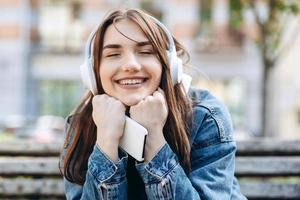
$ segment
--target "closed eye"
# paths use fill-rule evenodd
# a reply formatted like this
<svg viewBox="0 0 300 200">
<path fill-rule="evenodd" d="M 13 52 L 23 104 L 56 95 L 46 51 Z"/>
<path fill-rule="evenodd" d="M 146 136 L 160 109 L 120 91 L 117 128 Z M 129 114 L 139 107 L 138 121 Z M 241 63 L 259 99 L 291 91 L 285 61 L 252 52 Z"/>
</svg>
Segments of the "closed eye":
<svg viewBox="0 0 300 200">
<path fill-rule="evenodd" d="M 143 50 L 145 51 L 140 51 L 139 54 L 147 55 L 151 55 L 155 53 L 154 52 L 149 50 Z"/>
<path fill-rule="evenodd" d="M 106 55 L 106 57 L 116 57 L 121 55 L 118 53 L 114 53 Z"/>
</svg>

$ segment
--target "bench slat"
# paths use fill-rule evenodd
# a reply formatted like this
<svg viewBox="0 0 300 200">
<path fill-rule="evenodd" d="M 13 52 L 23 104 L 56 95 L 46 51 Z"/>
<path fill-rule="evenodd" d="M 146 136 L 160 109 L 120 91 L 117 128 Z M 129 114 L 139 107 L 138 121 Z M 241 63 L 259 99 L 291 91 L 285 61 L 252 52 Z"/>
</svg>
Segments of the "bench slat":
<svg viewBox="0 0 300 200">
<path fill-rule="evenodd" d="M 31 141 L 26 141 L 27 140 L 20 142 L 21 141 L 7 142 L 0 142 L 0 155 L 4 155 L 5 156 L 10 155 L 14 155 L 21 156 L 19 155 L 38 156 L 55 156 L 59 155 L 60 152 L 59 152 L 62 148 L 62 143 L 38 143 Z"/>
<path fill-rule="evenodd" d="M 300 155 L 300 140 L 290 141 L 275 140 L 261 139 L 245 141 L 237 141 L 237 154 L 240 155 L 283 155 Z M 63 145 L 62 143 L 63 141 L 55 143 L 43 144 L 45 143 L 36 143 L 32 141 L 28 141 L 24 141 L 12 142 L 0 142 L 0 155 L 39 155 L 50 156 L 59 155 L 59 152 Z"/>
<path fill-rule="evenodd" d="M 237 141 L 237 155 L 251 155 L 251 156 L 255 155 L 259 155 L 263 156 L 268 155 L 295 155 L 299 156 L 300 154 L 300 140 L 287 141 L 281 140 L 274 140 L 274 138 L 270 139 L 258 139 L 246 141 Z"/>
<path fill-rule="evenodd" d="M 239 175 L 249 176 L 250 175 L 274 175 L 281 176 L 296 175 L 300 176 L 300 157 L 284 156 L 286 157 L 252 157 L 246 156 L 248 157 L 237 157 L 236 160 L 236 174 Z"/>
<path fill-rule="evenodd" d="M 35 179 L 22 179 L 1 179 L 0 188 L 0 197 L 3 196 L 16 195 L 14 196 L 33 195 L 48 195 L 63 196 L 64 194 L 63 185 L 63 181 L 60 179 L 45 179 L 41 180 Z M 288 199 L 297 198 L 300 196 L 300 184 L 287 184 L 283 185 L 270 183 L 252 182 L 250 183 L 240 183 L 241 191 L 249 198 L 261 198 L 265 199 L 280 198 Z"/>
<path fill-rule="evenodd" d="M 17 195 L 15 196 L 32 195 L 46 195 L 63 196 L 64 194 L 64 188 L 62 179 L 24 179 L 26 178 L 10 179 L 2 178 L 0 182 L 0 196 L 6 196 L 13 195 L 11 196 Z"/>
<path fill-rule="evenodd" d="M 0 175 L 45 175 L 43 176 L 52 175 L 60 175 L 59 169 L 58 165 L 59 159 L 58 157 L 48 157 L 42 158 L 26 157 L 1 157 L 0 160 Z"/>
<path fill-rule="evenodd" d="M 296 175 L 300 176 L 300 157 L 237 157 L 236 162 L 236 174 L 239 176 L 270 175 L 279 176 L 283 176 Z M 29 157 L 2 157 L 0 160 L 0 175 L 46 175 L 60 175 L 58 167 L 58 157 L 47 157 L 43 158 Z"/>
<path fill-rule="evenodd" d="M 250 199 L 254 198 L 265 199 L 263 200 L 270 199 L 299 199 L 300 195 L 300 184 L 287 184 L 281 185 L 283 184 L 279 184 L 265 183 L 258 182 L 254 183 L 240 183 L 241 192 Z"/>
</svg>

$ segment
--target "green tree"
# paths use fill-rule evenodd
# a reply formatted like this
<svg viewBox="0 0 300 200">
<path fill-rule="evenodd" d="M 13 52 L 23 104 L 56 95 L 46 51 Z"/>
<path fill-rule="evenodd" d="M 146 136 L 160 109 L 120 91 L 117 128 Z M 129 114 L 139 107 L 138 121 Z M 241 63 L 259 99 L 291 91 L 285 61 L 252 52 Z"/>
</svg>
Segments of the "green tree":
<svg viewBox="0 0 300 200">
<path fill-rule="evenodd" d="M 268 86 L 271 80 L 270 77 L 277 62 L 283 54 L 287 53 L 295 38 L 300 31 L 300 20 L 299 14 L 300 6 L 300 1 L 298 0 L 230 0 L 230 7 L 231 15 L 229 24 L 232 28 L 236 28 L 242 25 L 240 16 L 243 10 L 248 9 L 254 14 L 259 33 L 259 37 L 254 40 L 260 52 L 261 57 L 261 61 L 263 65 L 262 74 L 262 107 L 262 135 L 268 135 L 267 119 L 269 111 L 267 105 L 269 93 Z M 289 20 L 292 16 L 299 24 L 293 31 L 288 41 L 283 40 L 283 35 L 289 26 L 290 25 Z M 258 9 L 265 5 L 266 16 Z"/>
<path fill-rule="evenodd" d="M 243 39 L 247 37 L 255 43 L 259 49 L 262 66 L 262 88 L 261 92 L 262 102 L 262 108 L 261 112 L 262 126 L 261 135 L 270 135 L 270 130 L 268 126 L 267 118 L 270 111 L 267 105 L 269 101 L 268 97 L 270 92 L 268 87 L 271 81 L 271 75 L 277 62 L 282 56 L 282 55 L 287 53 L 300 31 L 300 0 L 228 0 L 230 10 L 229 15 L 228 28 L 229 34 L 237 44 L 242 44 Z M 213 6 L 212 0 L 201 0 L 200 3 L 200 35 L 205 38 L 211 39 L 211 37 L 215 37 L 211 31 L 212 27 L 211 19 Z M 258 37 L 254 36 L 242 31 L 244 27 L 243 16 L 243 11 L 250 11 L 253 13 L 256 26 L 257 27 Z M 286 33 L 286 30 L 290 30 L 291 18 L 295 19 L 297 21 L 297 25 L 291 32 L 289 40 L 283 37 Z M 202 48 L 207 51 L 214 51 L 216 46 L 214 43 L 203 43 Z"/>
</svg>

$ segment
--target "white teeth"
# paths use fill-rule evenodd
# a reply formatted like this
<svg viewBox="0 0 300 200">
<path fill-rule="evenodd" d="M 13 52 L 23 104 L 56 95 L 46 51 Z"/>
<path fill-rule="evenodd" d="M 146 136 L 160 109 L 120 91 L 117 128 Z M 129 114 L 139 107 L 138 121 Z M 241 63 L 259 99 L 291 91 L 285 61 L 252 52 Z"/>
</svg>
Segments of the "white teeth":
<svg viewBox="0 0 300 200">
<path fill-rule="evenodd" d="M 120 79 L 119 84 L 125 85 L 128 85 L 139 84 L 143 82 L 143 79 L 123 79 L 125 80 L 121 80 Z"/>
</svg>

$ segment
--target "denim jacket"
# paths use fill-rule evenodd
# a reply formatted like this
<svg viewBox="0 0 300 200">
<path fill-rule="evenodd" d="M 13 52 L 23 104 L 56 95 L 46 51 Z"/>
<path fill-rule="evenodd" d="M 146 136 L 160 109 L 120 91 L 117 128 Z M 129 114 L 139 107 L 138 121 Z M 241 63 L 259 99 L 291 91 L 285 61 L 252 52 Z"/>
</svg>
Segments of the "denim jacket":
<svg viewBox="0 0 300 200">
<path fill-rule="evenodd" d="M 187 176 L 179 163 L 176 155 L 166 143 L 149 163 L 136 163 L 135 167 L 143 182 L 145 190 L 141 191 L 137 190 L 137 193 L 145 191 L 148 200 L 185 199 L 195 200 L 199 199 L 212 200 L 242 200 L 246 198 L 241 194 L 237 180 L 234 176 L 236 143 L 233 140 L 233 130 L 230 116 L 225 106 L 221 103 L 207 91 L 201 90 L 190 89 L 189 94 L 192 99 L 197 99 L 198 102 L 193 106 L 193 124 L 192 133 L 190 139 L 191 151 L 190 155 L 191 165 L 191 171 Z M 119 156 L 119 161 L 116 163 L 112 162 L 101 150 L 96 144 L 88 160 L 88 168 L 84 185 L 78 185 L 69 181 L 64 178 L 65 188 L 65 192 L 67 199 L 82 199 L 86 200 L 101 199 L 128 199 L 127 194 L 127 185 L 126 170 L 128 159 L 128 155 L 124 152 L 120 151 Z"/>
</svg>

